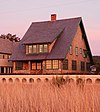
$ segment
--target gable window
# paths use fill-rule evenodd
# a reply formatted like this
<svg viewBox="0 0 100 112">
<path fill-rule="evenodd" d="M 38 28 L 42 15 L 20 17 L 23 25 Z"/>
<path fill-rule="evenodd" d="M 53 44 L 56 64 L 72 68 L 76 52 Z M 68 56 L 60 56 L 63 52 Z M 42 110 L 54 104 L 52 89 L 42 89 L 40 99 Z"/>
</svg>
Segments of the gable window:
<svg viewBox="0 0 100 112">
<path fill-rule="evenodd" d="M 82 54 L 82 48 L 80 48 L 80 54 Z"/>
<path fill-rule="evenodd" d="M 32 45 L 29 45 L 28 48 L 28 53 L 32 53 Z"/>
<path fill-rule="evenodd" d="M 85 62 L 81 62 L 81 71 L 85 71 Z"/>
<path fill-rule="evenodd" d="M 65 59 L 63 62 L 63 70 L 68 70 L 68 59 Z"/>
<path fill-rule="evenodd" d="M 87 50 L 84 49 L 83 52 L 83 57 L 86 58 L 87 58 Z"/>
<path fill-rule="evenodd" d="M 70 45 L 70 55 L 72 55 L 72 45 Z"/>
<path fill-rule="evenodd" d="M 78 47 L 76 47 L 75 50 L 76 56 L 78 56 Z"/>
<path fill-rule="evenodd" d="M 77 61 L 76 60 L 72 60 L 72 70 L 77 70 Z"/>
</svg>

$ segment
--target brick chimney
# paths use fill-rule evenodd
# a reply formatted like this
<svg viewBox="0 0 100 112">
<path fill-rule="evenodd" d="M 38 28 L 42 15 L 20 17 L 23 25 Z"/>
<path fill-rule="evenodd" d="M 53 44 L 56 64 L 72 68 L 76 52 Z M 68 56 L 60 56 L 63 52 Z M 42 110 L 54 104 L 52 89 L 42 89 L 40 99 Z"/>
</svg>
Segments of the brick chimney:
<svg viewBox="0 0 100 112">
<path fill-rule="evenodd" d="M 51 14 L 51 21 L 56 21 L 56 14 Z"/>
</svg>

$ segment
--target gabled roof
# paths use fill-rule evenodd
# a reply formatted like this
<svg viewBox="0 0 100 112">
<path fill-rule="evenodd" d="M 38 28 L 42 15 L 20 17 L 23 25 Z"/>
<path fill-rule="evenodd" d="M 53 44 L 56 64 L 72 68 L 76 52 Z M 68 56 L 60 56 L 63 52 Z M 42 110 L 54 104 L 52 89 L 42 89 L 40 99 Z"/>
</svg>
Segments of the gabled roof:
<svg viewBox="0 0 100 112">
<path fill-rule="evenodd" d="M 63 59 L 67 56 L 66 55 L 68 52 L 69 47 L 76 33 L 78 26 L 82 20 L 81 17 L 76 18 L 66 19 L 53 21 L 39 22 L 32 23 L 32 24 L 24 36 L 22 40 L 21 40 L 19 45 L 11 57 L 11 59 L 9 59 L 13 61 L 16 60 L 34 60 L 57 59 Z M 42 54 L 38 54 L 26 55 L 25 52 L 25 44 L 29 44 L 44 43 L 49 43 L 53 42 L 56 38 L 57 38 L 57 39 L 54 46 L 53 47 L 53 48 L 50 53 Z"/>
<path fill-rule="evenodd" d="M 58 22 L 54 22 L 49 21 L 45 22 L 40 22 L 32 23 L 29 29 L 24 36 L 24 37 L 26 40 L 22 43 L 26 44 L 41 43 L 51 43 L 63 30 L 65 26 L 62 24 L 61 26 L 61 21 Z"/>
<path fill-rule="evenodd" d="M 18 42 L 13 42 L 8 39 L 0 38 L 0 53 L 7 54 L 12 54 L 13 50 L 14 48 L 15 50 L 15 48 L 18 44 Z"/>
</svg>

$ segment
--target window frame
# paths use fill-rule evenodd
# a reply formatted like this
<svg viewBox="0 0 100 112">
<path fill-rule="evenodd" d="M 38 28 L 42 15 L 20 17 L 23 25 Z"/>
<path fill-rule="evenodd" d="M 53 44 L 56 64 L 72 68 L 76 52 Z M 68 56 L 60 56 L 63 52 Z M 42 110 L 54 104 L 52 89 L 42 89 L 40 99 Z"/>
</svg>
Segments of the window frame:
<svg viewBox="0 0 100 112">
<path fill-rule="evenodd" d="M 75 55 L 78 56 L 78 47 L 75 47 Z"/>
<path fill-rule="evenodd" d="M 70 49 L 69 52 L 71 56 L 73 53 L 72 45 L 70 45 Z"/>
<path fill-rule="evenodd" d="M 85 62 L 81 61 L 81 71 L 85 71 Z"/>
<path fill-rule="evenodd" d="M 28 54 L 32 54 L 33 49 L 32 45 L 29 45 L 28 46 Z M 29 46 L 30 47 L 31 46 L 31 52 L 29 52 L 30 50 Z"/>
<path fill-rule="evenodd" d="M 68 70 L 68 59 L 64 59 L 66 60 L 63 60 L 63 70 Z"/>
<path fill-rule="evenodd" d="M 72 70 L 77 70 L 77 61 L 76 60 L 72 60 Z"/>
<path fill-rule="evenodd" d="M 58 70 L 59 68 L 59 60 L 46 60 L 46 68 L 48 70 Z M 48 62 L 47 64 L 48 61 L 51 61 L 51 64 L 49 68 L 47 68 L 48 64 L 47 66 Z M 58 61 L 57 64 L 54 64 L 54 61 Z M 58 67 L 55 67 L 56 66 Z"/>
</svg>

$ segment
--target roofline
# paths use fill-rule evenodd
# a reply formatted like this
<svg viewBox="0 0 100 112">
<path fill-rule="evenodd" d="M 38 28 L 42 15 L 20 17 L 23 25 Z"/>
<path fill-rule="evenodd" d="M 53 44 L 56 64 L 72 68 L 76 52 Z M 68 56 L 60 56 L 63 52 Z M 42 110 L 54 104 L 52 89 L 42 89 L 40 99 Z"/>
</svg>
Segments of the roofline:
<svg viewBox="0 0 100 112">
<path fill-rule="evenodd" d="M 81 19 L 79 26 L 80 24 L 80 27 L 82 31 L 84 34 L 84 38 L 86 46 L 89 52 L 89 54 L 90 60 L 92 64 L 94 63 L 93 60 L 92 55 L 88 41 L 86 33 L 84 27 L 82 20 Z"/>
<path fill-rule="evenodd" d="M 55 21 L 69 20 L 74 19 L 78 19 L 78 18 L 82 19 L 82 17 L 70 17 L 72 18 L 64 19 L 59 19 Z M 37 23 L 35 24 L 39 23 L 50 22 L 56 22 L 54 21 L 50 21 L 52 20 L 47 21 L 43 20 L 44 21 L 35 21 L 31 23 L 33 24 Z"/>
<path fill-rule="evenodd" d="M 48 44 L 53 42 L 37 42 L 39 43 L 21 43 L 24 45 L 31 45 L 42 44 L 47 44 L 48 43 Z"/>
</svg>

